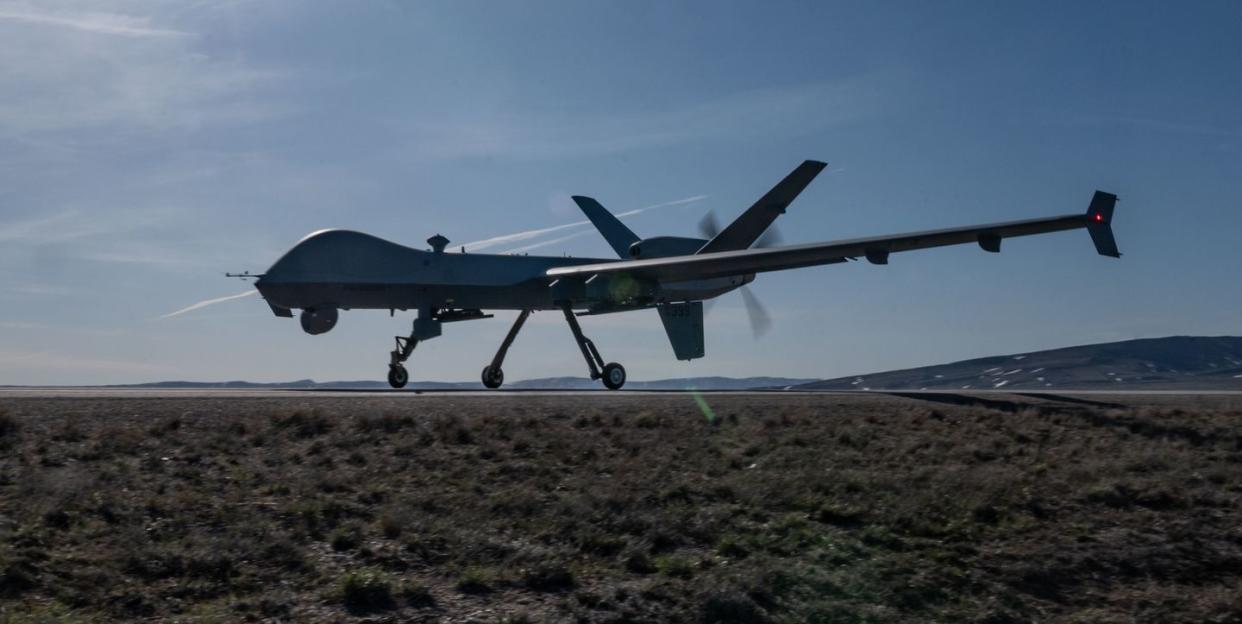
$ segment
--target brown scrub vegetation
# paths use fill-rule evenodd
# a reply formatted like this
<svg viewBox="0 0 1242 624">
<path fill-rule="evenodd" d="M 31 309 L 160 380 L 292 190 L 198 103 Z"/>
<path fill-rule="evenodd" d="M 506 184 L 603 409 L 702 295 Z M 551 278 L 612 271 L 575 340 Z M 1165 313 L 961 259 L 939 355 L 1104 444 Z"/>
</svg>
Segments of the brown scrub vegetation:
<svg viewBox="0 0 1242 624">
<path fill-rule="evenodd" d="M 1231 405 L 1046 400 L 1018 397 L 955 404 L 881 395 L 708 394 L 708 412 L 687 394 L 599 394 L 564 396 L 539 395 L 243 398 L 0 398 L 0 621 L 327 621 L 564 622 L 1239 621 L 1242 611 L 1242 411 Z"/>
</svg>

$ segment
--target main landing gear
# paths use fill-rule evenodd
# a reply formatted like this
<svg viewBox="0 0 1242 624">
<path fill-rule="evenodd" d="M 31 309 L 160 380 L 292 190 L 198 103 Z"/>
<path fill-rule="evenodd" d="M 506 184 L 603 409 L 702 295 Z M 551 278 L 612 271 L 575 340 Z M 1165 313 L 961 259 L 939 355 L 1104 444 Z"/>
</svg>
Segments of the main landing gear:
<svg viewBox="0 0 1242 624">
<path fill-rule="evenodd" d="M 481 376 L 481 380 L 484 386 L 490 389 L 497 389 L 503 384 L 504 378 L 502 367 L 503 361 L 511 345 L 530 314 L 531 310 L 522 310 L 496 353 L 490 364 L 484 367 Z"/>
<path fill-rule="evenodd" d="M 573 311 L 567 304 L 562 309 L 573 334 L 586 360 L 592 380 L 601 379 L 606 387 L 613 390 L 620 389 L 626 381 L 626 370 L 618 363 L 605 363 L 591 340 L 584 335 Z M 504 378 L 502 366 L 506 354 L 531 312 L 530 310 L 523 310 L 513 324 L 491 362 L 482 370 L 481 379 L 484 386 L 491 389 L 499 388 L 503 384 Z"/>
<path fill-rule="evenodd" d="M 435 318 L 432 310 L 420 310 L 419 317 L 415 320 L 413 332 L 407 337 L 395 336 L 395 349 L 391 351 L 387 381 L 393 388 L 400 389 L 408 383 L 409 375 L 404 365 L 419 342 L 440 335 L 439 322 L 456 318 L 452 317 Z M 613 390 L 619 389 L 626 383 L 626 371 L 619 363 L 605 363 L 592 341 L 584 335 L 571 307 L 563 303 L 562 310 L 587 363 L 591 380 L 601 379 L 606 387 Z M 502 365 L 508 350 L 531 313 L 531 310 L 522 310 L 492 360 L 481 372 L 481 381 L 486 388 L 495 389 L 504 384 Z M 483 318 L 476 314 L 469 318 Z"/>
<path fill-rule="evenodd" d="M 587 363 L 592 380 L 602 379 L 604 384 L 608 389 L 615 390 L 620 389 L 626 381 L 626 373 L 624 367 L 617 363 L 609 363 L 605 364 L 598 350 L 590 339 L 584 335 L 575 315 L 568 304 L 563 304 L 562 310 L 573 334 Z"/>
</svg>

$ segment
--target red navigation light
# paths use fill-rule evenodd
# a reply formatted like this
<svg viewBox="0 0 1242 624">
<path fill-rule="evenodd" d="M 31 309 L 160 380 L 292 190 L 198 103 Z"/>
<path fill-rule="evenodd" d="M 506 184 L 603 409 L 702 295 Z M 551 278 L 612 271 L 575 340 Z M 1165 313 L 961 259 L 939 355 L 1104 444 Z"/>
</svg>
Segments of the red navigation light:
<svg viewBox="0 0 1242 624">
<path fill-rule="evenodd" d="M 1097 212 L 1094 216 L 1095 221 L 1098 222 L 1102 222 L 1103 220 L 1102 214 L 1098 213 Z"/>
</svg>

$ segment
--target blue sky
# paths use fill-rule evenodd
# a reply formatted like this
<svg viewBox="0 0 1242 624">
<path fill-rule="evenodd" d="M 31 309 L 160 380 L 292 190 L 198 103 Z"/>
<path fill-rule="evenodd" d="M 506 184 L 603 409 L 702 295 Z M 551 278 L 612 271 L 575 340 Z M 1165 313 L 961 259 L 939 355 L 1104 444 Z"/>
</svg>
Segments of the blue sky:
<svg viewBox="0 0 1242 624">
<path fill-rule="evenodd" d="M 410 317 L 352 310 L 331 333 L 308 337 L 293 320 L 274 318 L 257 297 L 237 298 L 166 319 L 160 316 L 200 301 L 242 293 L 248 285 L 222 277 L 223 271 L 261 271 L 304 234 L 327 226 L 357 229 L 415 246 L 439 232 L 457 244 L 580 220 L 569 194 L 590 194 L 616 212 L 704 196 L 644 212 L 628 221 L 640 235 L 691 234 L 707 209 L 727 221 L 806 157 L 830 165 L 779 222 L 786 242 L 793 243 L 1078 212 L 1098 187 L 1121 195 L 1115 226 L 1123 259 L 1098 258 L 1083 231 L 1010 241 L 998 256 L 967 246 L 902 254 L 883 267 L 860 263 L 761 275 L 753 286 L 775 321 L 766 338 L 752 339 L 739 296 L 726 296 L 709 314 L 705 360 L 675 362 L 654 311 L 587 318 L 584 326 L 608 359 L 623 362 L 634 380 L 699 374 L 827 377 L 1137 336 L 1242 333 L 1242 204 L 1242 6 L 1235 3 L 506 3 L 134 2 L 0 2 L 0 384 L 92 384 L 174 379 L 382 379 L 392 335 L 408 332 Z M 410 366 L 413 379 L 470 381 L 491 356 L 513 314 L 446 327 L 445 336 L 419 346 Z M 516 342 L 505 365 L 508 379 L 584 373 L 581 358 L 559 314 L 539 312 Z M 605 241 L 591 232 L 540 248 L 541 252 L 609 257 Z M 523 244 L 574 234 L 571 228 Z"/>
</svg>

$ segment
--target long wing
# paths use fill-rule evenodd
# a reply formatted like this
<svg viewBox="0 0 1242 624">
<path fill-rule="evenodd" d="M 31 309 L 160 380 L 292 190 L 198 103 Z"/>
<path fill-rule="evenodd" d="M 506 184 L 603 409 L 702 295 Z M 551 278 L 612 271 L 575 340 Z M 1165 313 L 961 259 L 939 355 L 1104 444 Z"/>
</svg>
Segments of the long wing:
<svg viewBox="0 0 1242 624">
<path fill-rule="evenodd" d="M 1097 191 L 1086 213 L 876 237 L 771 248 L 748 249 L 643 260 L 623 261 L 553 268 L 545 272 L 549 278 L 586 277 L 596 274 L 625 273 L 640 277 L 664 281 L 682 281 L 790 269 L 809 266 L 845 262 L 848 258 L 865 257 L 875 264 L 886 264 L 890 253 L 976 242 L 986 251 L 998 252 L 1002 239 L 1083 228 L 1090 231 L 1098 253 L 1119 258 L 1110 227 L 1116 195 Z"/>
</svg>

